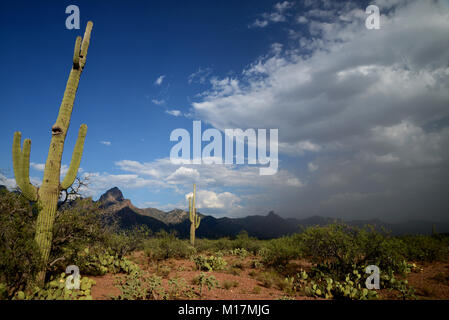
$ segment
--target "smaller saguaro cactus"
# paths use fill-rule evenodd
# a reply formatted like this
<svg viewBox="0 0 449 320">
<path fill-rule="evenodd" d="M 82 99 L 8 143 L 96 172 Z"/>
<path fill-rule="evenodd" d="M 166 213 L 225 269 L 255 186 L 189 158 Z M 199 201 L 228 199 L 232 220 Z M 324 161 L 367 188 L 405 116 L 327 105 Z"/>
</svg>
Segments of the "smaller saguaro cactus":
<svg viewBox="0 0 449 320">
<path fill-rule="evenodd" d="M 198 229 L 199 225 L 200 225 L 201 217 L 196 214 L 195 204 L 196 198 L 196 186 L 194 183 L 193 196 L 194 197 L 189 197 L 189 215 L 191 224 L 190 231 L 190 242 L 192 246 L 194 246 L 195 240 L 195 230 Z"/>
</svg>

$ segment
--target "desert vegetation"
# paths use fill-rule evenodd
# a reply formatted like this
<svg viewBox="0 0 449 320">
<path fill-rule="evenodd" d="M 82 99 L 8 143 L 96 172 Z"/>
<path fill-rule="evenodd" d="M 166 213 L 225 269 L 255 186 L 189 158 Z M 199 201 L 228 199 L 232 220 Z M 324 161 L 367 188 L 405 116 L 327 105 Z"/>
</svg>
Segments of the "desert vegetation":
<svg viewBox="0 0 449 320">
<path fill-rule="evenodd" d="M 197 238 L 193 248 L 189 238 L 181 239 L 173 232 L 151 230 L 147 228 L 121 229 L 109 215 L 90 199 L 78 199 L 60 206 L 56 212 L 49 262 L 43 263 L 35 238 L 38 208 L 19 193 L 2 189 L 0 195 L 0 298 L 6 299 L 220 299 L 447 299 L 449 295 L 448 269 L 449 265 L 449 237 L 441 234 L 428 235 L 392 236 L 386 232 L 369 226 L 360 228 L 339 224 L 311 227 L 289 236 L 268 240 L 261 240 L 251 237 L 244 231 L 234 238 L 209 239 Z M 368 290 L 364 284 L 368 275 L 364 271 L 369 264 L 380 268 L 380 290 Z M 77 265 L 81 275 L 80 289 L 66 289 L 66 270 L 68 265 Z M 40 270 L 45 270 L 45 284 L 39 284 Z"/>
</svg>

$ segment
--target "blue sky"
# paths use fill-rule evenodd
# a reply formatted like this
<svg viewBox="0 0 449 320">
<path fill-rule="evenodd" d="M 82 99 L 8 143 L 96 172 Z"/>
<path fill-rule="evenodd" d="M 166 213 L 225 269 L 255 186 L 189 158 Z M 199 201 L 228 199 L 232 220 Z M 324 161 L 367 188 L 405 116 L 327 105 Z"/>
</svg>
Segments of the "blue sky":
<svg viewBox="0 0 449 320">
<path fill-rule="evenodd" d="M 449 158 L 444 146 L 449 139 L 447 72 L 449 48 L 444 42 L 447 32 L 447 1 L 423 3 L 418 1 L 371 1 L 381 7 L 381 30 L 366 30 L 365 25 L 367 1 L 336 2 L 305 1 L 46 1 L 37 3 L 29 1 L 1 2 L 0 9 L 1 60 L 5 63 L 0 75 L 1 137 L 0 178 L 8 185 L 14 185 L 10 152 L 14 131 L 21 131 L 23 138 L 32 138 L 30 177 L 38 185 L 47 155 L 51 126 L 55 121 L 71 65 L 71 57 L 76 36 L 81 35 L 88 20 L 95 22 L 86 67 L 81 78 L 64 150 L 63 165 L 69 164 L 79 125 L 86 122 L 88 130 L 80 174 L 90 176 L 89 189 L 84 192 L 96 198 L 110 187 L 117 186 L 138 206 L 168 209 L 186 206 L 185 196 L 190 192 L 192 183 L 198 183 L 200 211 L 216 215 L 241 216 L 266 213 L 272 209 L 284 216 L 322 215 L 365 219 L 378 217 L 389 220 L 426 217 L 447 220 L 448 203 L 440 193 L 448 184 L 440 177 L 447 173 Z M 168 159 L 173 142 L 169 140 L 172 129 L 183 128 L 192 131 L 192 120 L 201 120 L 204 128 L 279 128 L 279 173 L 269 177 L 261 177 L 256 166 L 246 165 L 172 165 Z M 81 30 L 65 29 L 65 8 L 71 4 L 79 5 L 81 15 Z M 432 206 L 432 213 L 423 213 Z"/>
</svg>

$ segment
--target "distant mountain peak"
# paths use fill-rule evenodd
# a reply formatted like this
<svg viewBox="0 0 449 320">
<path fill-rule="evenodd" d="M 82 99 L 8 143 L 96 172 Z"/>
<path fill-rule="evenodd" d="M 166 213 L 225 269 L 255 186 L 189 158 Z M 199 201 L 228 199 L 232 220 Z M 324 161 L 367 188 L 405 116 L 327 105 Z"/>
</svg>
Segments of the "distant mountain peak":
<svg viewBox="0 0 449 320">
<path fill-rule="evenodd" d="M 100 197 L 99 202 L 106 203 L 114 203 L 124 201 L 125 199 L 122 192 L 121 191 L 118 187 L 113 187 L 107 191 Z"/>
<path fill-rule="evenodd" d="M 282 218 L 273 211 L 270 211 L 267 215 L 267 217 L 274 218 Z"/>
</svg>

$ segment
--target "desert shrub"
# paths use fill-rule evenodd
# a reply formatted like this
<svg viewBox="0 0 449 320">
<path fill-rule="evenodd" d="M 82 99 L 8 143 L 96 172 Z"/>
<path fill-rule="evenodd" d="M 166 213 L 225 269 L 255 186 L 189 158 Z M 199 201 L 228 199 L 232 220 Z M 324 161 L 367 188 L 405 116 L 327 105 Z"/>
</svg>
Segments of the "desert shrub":
<svg viewBox="0 0 449 320">
<path fill-rule="evenodd" d="M 197 252 L 209 252 L 209 253 L 221 251 L 225 251 L 233 249 L 234 246 L 233 241 L 226 237 L 227 238 L 222 238 L 214 240 L 202 238 L 203 239 L 197 239 L 195 242 L 195 246 L 197 250 Z"/>
<path fill-rule="evenodd" d="M 219 283 L 213 275 L 208 276 L 203 272 L 192 280 L 192 283 L 199 286 L 199 296 L 202 297 L 203 289 L 205 286 L 209 291 L 213 288 L 218 287 Z"/>
<path fill-rule="evenodd" d="M 276 282 L 277 287 L 288 295 L 295 295 L 296 291 L 295 280 L 294 282 L 294 277 L 288 277 L 284 278 L 278 278 Z"/>
<path fill-rule="evenodd" d="M 233 249 L 244 249 L 249 252 L 256 254 L 262 247 L 262 241 L 257 239 L 253 237 L 249 237 L 248 233 L 244 230 L 243 229 L 236 237 L 232 244 Z"/>
<path fill-rule="evenodd" d="M 437 261 L 449 261 L 449 238 L 444 236 L 433 236 L 415 235 L 413 236 L 404 236 L 400 238 L 403 240 L 405 254 L 408 259 L 412 261 L 432 262 Z"/>
<path fill-rule="evenodd" d="M 160 269 L 159 267 L 158 274 L 164 278 L 167 278 L 171 271 L 171 268 L 168 266 L 162 266 Z"/>
<path fill-rule="evenodd" d="M 117 226 L 107 216 L 102 214 L 97 203 L 93 203 L 91 199 L 77 199 L 69 204 L 65 205 L 57 211 L 53 233 L 53 241 L 50 268 L 51 274 L 64 271 L 67 265 L 75 264 L 80 269 L 80 273 L 84 275 L 102 275 L 108 272 L 116 273 L 123 272 L 128 273 L 135 269 L 135 265 L 124 256 L 141 247 L 141 243 L 148 233 L 147 229 L 141 228 L 129 231 L 120 231 Z"/>
<path fill-rule="evenodd" d="M 88 252 L 95 254 L 98 252 L 106 251 L 105 242 L 106 244 L 113 231 L 102 218 L 104 217 L 99 214 L 99 209 L 98 204 L 93 203 L 91 199 L 78 199 L 68 204 L 57 210 L 53 231 L 53 236 L 49 268 L 51 274 L 55 274 L 65 270 L 66 266 L 74 264 L 79 267 L 81 272 L 86 272 L 86 268 L 82 265 L 86 254 L 86 248 L 93 248 Z M 93 256 L 90 260 L 94 260 Z"/>
<path fill-rule="evenodd" d="M 77 254 L 73 261 L 74 264 L 79 267 L 81 274 L 94 275 L 103 275 L 109 272 L 112 273 L 130 273 L 134 271 L 138 268 L 136 264 L 125 257 L 120 257 L 117 255 L 113 255 L 107 251 L 104 251 L 103 247 L 96 246 L 91 248 L 86 247 L 86 248 Z"/>
<path fill-rule="evenodd" d="M 403 271 L 403 262 L 404 258 L 402 241 L 376 231 L 372 227 L 360 228 L 352 227 L 341 224 L 333 224 L 325 227 L 311 227 L 297 237 L 302 256 L 319 265 L 322 271 L 326 271 L 341 277 L 354 270 L 355 266 L 362 267 L 372 264 L 377 265 L 381 270 L 391 272 L 399 272 Z"/>
<path fill-rule="evenodd" d="M 0 190 L 0 299 L 9 299 L 15 296 L 17 292 L 25 290 L 27 284 L 33 282 L 37 273 L 41 267 L 40 259 L 37 246 L 34 240 L 34 228 L 37 211 L 35 206 L 30 206 L 29 202 L 23 196 L 4 190 Z"/>
<path fill-rule="evenodd" d="M 195 294 L 194 288 L 187 285 L 185 279 L 181 278 L 173 278 L 168 281 L 168 287 L 166 290 L 162 285 L 162 278 L 155 275 L 148 276 L 139 270 L 121 278 L 118 282 L 118 287 L 121 291 L 120 295 L 112 297 L 115 300 L 161 300 L 189 298 L 193 298 Z"/>
<path fill-rule="evenodd" d="M 168 285 L 169 289 L 168 292 L 168 298 L 172 300 L 174 300 L 186 298 L 191 298 L 195 297 L 195 292 L 194 287 L 192 287 L 188 286 L 184 278 L 173 278 L 168 281 Z"/>
<path fill-rule="evenodd" d="M 235 281 L 226 280 L 222 282 L 221 287 L 226 290 L 228 290 L 232 288 L 238 287 L 239 283 L 236 281 Z"/>
<path fill-rule="evenodd" d="M 314 263 L 320 264 L 328 262 L 341 264 L 346 266 L 347 264 L 352 265 L 355 259 L 360 259 L 361 253 L 355 241 L 355 230 L 346 226 L 338 224 L 333 224 L 333 225 L 322 227 L 309 227 L 301 234 L 300 243 L 302 255 Z"/>
<path fill-rule="evenodd" d="M 255 285 L 252 291 L 253 294 L 260 294 L 262 289 L 260 288 L 262 287 L 256 286 Z"/>
<path fill-rule="evenodd" d="M 249 253 L 246 249 L 242 248 L 237 248 L 229 251 L 231 255 L 234 255 L 242 259 L 246 258 L 249 254 Z"/>
<path fill-rule="evenodd" d="M 144 244 L 144 251 L 150 262 L 151 261 L 158 261 L 165 260 L 171 258 L 187 258 L 195 253 L 195 249 L 185 240 L 181 240 L 177 238 L 175 232 L 168 233 L 164 230 L 160 230 L 153 238 L 147 240 Z"/>
<path fill-rule="evenodd" d="M 221 251 L 222 252 L 228 252 L 235 249 L 244 249 L 249 252 L 255 254 L 260 250 L 263 245 L 264 241 L 251 237 L 249 237 L 247 231 L 242 231 L 232 240 L 227 237 L 222 238 L 214 240 L 202 238 L 196 240 L 195 245 L 197 252 L 209 252 L 209 253 Z"/>
<path fill-rule="evenodd" d="M 261 273 L 257 275 L 256 280 L 260 281 L 260 285 L 266 288 L 271 288 L 278 280 L 280 276 L 279 274 L 272 270 L 270 271 L 261 272 Z"/>
<path fill-rule="evenodd" d="M 136 271 L 123 277 L 118 280 L 118 287 L 122 293 L 117 296 L 111 297 L 115 300 L 167 300 L 167 294 L 165 290 L 162 286 L 162 278 L 155 275 L 149 276 L 145 276 L 140 270 L 136 270 Z"/>
<path fill-rule="evenodd" d="M 111 254 L 115 255 L 119 258 L 125 257 L 127 255 L 137 250 L 142 250 L 144 247 L 144 243 L 148 238 L 151 234 L 151 230 L 150 230 L 145 226 L 140 226 L 130 230 L 118 230 L 112 233 L 106 238 L 105 245 L 107 247 Z"/>
<path fill-rule="evenodd" d="M 297 243 L 290 237 L 283 237 L 278 239 L 274 239 L 268 242 L 265 246 L 260 249 L 258 253 L 261 257 L 261 261 L 264 265 L 274 267 L 278 269 L 282 269 L 289 261 L 298 257 L 300 252 Z"/>
<path fill-rule="evenodd" d="M 369 265 L 377 265 L 380 269 L 380 287 L 399 291 L 401 298 L 413 298 L 413 288 L 409 287 L 407 281 L 400 279 L 414 268 L 404 260 L 404 242 L 400 239 L 392 237 L 385 233 L 375 231 L 373 227 L 357 228 L 339 224 L 335 224 L 324 227 L 315 227 L 309 228 L 302 234 L 296 237 L 301 247 L 302 255 L 316 264 L 307 275 L 304 271 L 297 276 L 298 281 L 297 287 L 301 288 L 308 295 L 320 297 L 340 299 L 369 299 L 378 297 L 376 291 L 366 289 L 365 284 L 366 277 L 365 268 Z"/>
<path fill-rule="evenodd" d="M 199 255 L 192 258 L 198 270 L 207 271 L 223 270 L 227 263 L 222 257 L 218 256 L 208 256 L 208 257 L 201 255 Z"/>
</svg>

